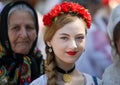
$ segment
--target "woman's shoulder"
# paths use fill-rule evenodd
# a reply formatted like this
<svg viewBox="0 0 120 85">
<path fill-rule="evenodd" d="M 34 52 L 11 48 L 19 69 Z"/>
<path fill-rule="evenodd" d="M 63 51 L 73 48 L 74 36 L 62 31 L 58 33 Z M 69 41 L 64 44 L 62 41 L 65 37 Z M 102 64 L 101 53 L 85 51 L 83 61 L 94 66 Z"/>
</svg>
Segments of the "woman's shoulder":
<svg viewBox="0 0 120 85">
<path fill-rule="evenodd" d="M 109 74 L 113 74 L 116 73 L 120 71 L 120 65 L 116 64 L 112 63 L 114 64 L 112 64 L 106 68 L 104 74 L 103 72 L 103 76 L 106 75 L 104 76 L 109 75 L 112 76 Z"/>
<path fill-rule="evenodd" d="M 88 75 L 90 74 L 83 73 L 84 76 L 86 80 L 84 81 L 86 81 L 86 85 L 99 85 L 101 81 L 100 79 L 94 76 Z"/>
<path fill-rule="evenodd" d="M 106 68 L 105 72 L 103 73 L 102 80 L 103 85 L 115 85 L 113 84 L 119 85 L 120 83 L 119 78 L 120 80 L 120 75 L 119 77 L 120 73 L 120 65 L 116 64 L 114 64 L 110 65 L 110 66 Z"/>
<path fill-rule="evenodd" d="M 32 85 L 46 85 L 47 83 L 47 77 L 44 73 L 44 75 L 42 75 L 38 78 L 33 81 L 31 81 L 33 82 L 29 84 Z"/>
</svg>

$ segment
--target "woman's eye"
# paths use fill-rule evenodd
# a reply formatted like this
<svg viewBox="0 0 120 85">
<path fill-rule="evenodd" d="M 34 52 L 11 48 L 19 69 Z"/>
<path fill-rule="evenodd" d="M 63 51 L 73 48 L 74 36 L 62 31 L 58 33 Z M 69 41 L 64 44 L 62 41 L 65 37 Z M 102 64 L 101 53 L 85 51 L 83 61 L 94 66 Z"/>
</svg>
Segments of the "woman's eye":
<svg viewBox="0 0 120 85">
<path fill-rule="evenodd" d="M 76 40 L 80 40 L 80 41 L 84 39 L 84 36 L 79 36 L 81 37 L 76 37 Z"/>
<path fill-rule="evenodd" d="M 67 37 L 61 37 L 61 39 L 65 40 L 69 40 L 68 39 Z"/>
<path fill-rule="evenodd" d="M 27 26 L 26 25 L 26 29 L 29 30 L 33 30 L 34 28 L 35 27 Z"/>
<path fill-rule="evenodd" d="M 16 26 L 11 29 L 13 30 L 19 30 L 19 28 L 20 27 Z"/>
</svg>

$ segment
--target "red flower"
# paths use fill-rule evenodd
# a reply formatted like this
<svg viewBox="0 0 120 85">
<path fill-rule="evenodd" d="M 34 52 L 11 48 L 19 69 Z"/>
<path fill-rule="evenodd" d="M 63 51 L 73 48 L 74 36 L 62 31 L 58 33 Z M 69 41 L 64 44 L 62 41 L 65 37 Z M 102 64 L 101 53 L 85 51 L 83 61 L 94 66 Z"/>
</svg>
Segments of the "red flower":
<svg viewBox="0 0 120 85">
<path fill-rule="evenodd" d="M 84 19 L 85 19 L 86 22 L 88 27 L 89 28 L 91 24 L 91 17 L 89 12 L 82 6 L 78 4 L 71 2 L 64 2 L 61 4 L 57 5 L 46 15 L 44 15 L 43 20 L 45 26 L 50 26 L 55 18 L 55 17 L 59 16 L 60 13 L 64 13 L 62 14 L 72 12 L 77 13 Z"/>
<path fill-rule="evenodd" d="M 53 18 L 51 15 L 52 14 L 47 14 L 46 16 L 45 14 L 43 19 L 44 25 L 50 26 L 52 24 Z"/>
<path fill-rule="evenodd" d="M 72 6 L 71 10 L 74 12 L 78 12 L 79 14 L 80 9 L 83 8 L 83 7 L 78 4 L 72 4 Z"/>
<path fill-rule="evenodd" d="M 67 2 L 64 2 L 61 4 L 62 12 L 68 13 L 70 10 L 71 6 L 72 5 Z"/>
<path fill-rule="evenodd" d="M 82 8 L 79 12 L 80 15 L 83 16 L 84 19 L 85 10 L 83 9 Z"/>
<path fill-rule="evenodd" d="M 61 9 L 60 5 L 56 5 L 54 9 L 51 10 L 50 15 L 50 16 L 54 17 L 58 16 L 61 11 Z"/>
</svg>

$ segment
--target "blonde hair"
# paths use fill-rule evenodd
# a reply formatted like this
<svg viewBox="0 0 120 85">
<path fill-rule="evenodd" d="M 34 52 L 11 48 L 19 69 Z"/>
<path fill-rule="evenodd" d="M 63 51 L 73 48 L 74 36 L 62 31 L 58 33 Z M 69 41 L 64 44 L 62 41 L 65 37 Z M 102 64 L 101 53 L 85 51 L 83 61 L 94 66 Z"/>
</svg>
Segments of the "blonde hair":
<svg viewBox="0 0 120 85">
<path fill-rule="evenodd" d="M 82 17 L 78 16 L 79 15 L 72 14 L 68 13 L 70 14 L 64 14 L 60 16 L 57 17 L 57 21 L 53 22 L 51 26 L 46 28 L 45 30 L 44 39 L 46 45 L 45 49 L 47 56 L 45 63 L 45 72 L 48 78 L 47 85 L 57 85 L 57 81 L 56 83 L 57 79 L 57 74 L 56 76 L 57 73 L 56 68 L 57 64 L 55 60 L 55 55 L 53 51 L 51 52 L 48 51 L 49 47 L 46 43 L 47 42 L 51 40 L 56 32 L 58 30 L 62 27 L 68 23 L 72 22 L 76 20 L 78 18 L 82 19 Z M 84 20 L 84 19 L 82 20 L 85 22 L 86 27 L 85 31 L 87 29 L 87 25 L 85 21 Z"/>
</svg>

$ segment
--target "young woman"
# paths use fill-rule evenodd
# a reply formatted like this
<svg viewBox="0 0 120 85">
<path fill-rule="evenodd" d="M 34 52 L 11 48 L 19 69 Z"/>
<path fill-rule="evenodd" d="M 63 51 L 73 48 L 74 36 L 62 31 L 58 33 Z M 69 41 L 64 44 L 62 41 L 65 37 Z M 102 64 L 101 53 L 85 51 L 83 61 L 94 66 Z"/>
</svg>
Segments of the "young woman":
<svg viewBox="0 0 120 85">
<path fill-rule="evenodd" d="M 31 85 L 98 85 L 97 78 L 96 78 L 84 73 L 79 72 L 75 67 L 75 63 L 83 52 L 84 52 L 86 35 L 87 31 L 87 28 L 89 28 L 91 24 L 91 17 L 88 11 L 82 6 L 76 3 L 70 2 L 63 2 L 63 3 L 56 5 L 48 14 L 44 15 L 43 21 L 45 26 L 46 26 L 45 30 L 44 39 L 46 46 L 46 51 L 47 57 L 45 63 L 45 74 L 41 76 L 30 84 Z"/>
<path fill-rule="evenodd" d="M 0 85 L 27 85 L 43 73 L 43 65 L 42 67 L 43 61 L 42 56 L 40 51 L 36 48 L 36 44 L 38 36 L 38 22 L 36 13 L 34 9 L 30 5 L 23 1 L 15 1 L 17 2 L 12 2 L 6 5 L 2 11 L 1 13 L 0 20 Z"/>
</svg>

